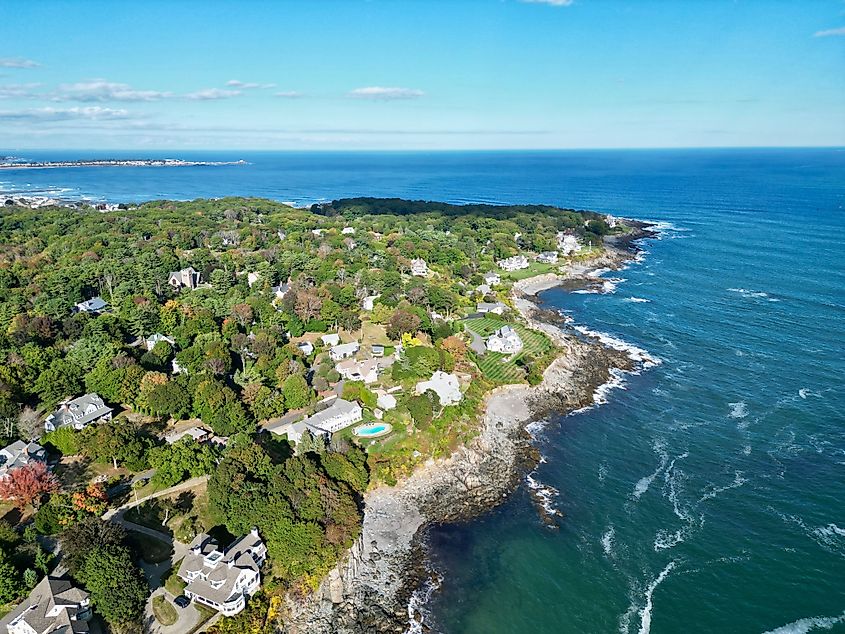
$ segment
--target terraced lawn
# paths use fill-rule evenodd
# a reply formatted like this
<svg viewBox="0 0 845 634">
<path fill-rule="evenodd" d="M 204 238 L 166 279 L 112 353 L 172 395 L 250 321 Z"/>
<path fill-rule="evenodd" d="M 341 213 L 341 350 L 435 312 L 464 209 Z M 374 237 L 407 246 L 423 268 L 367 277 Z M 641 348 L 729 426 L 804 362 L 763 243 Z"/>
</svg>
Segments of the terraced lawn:
<svg viewBox="0 0 845 634">
<path fill-rule="evenodd" d="M 490 317 L 482 317 L 463 320 L 466 327 L 483 337 L 487 337 L 504 325 L 510 325 L 516 330 L 523 342 L 523 350 L 515 356 L 487 351 L 484 355 L 474 357 L 477 365 L 486 378 L 498 383 L 515 383 L 522 382 L 525 377 L 525 371 L 516 363 L 520 358 L 527 354 L 537 357 L 541 357 L 551 349 L 552 345 L 548 338 L 543 334 L 526 328 L 520 324 L 511 323 Z"/>
</svg>

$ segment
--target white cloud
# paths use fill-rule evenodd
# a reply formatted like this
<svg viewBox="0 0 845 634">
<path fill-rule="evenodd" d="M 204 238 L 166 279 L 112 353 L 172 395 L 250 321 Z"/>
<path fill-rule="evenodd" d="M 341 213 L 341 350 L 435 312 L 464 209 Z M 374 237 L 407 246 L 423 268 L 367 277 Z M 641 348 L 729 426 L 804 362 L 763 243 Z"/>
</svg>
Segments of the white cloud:
<svg viewBox="0 0 845 634">
<path fill-rule="evenodd" d="M 132 102 L 143 101 L 154 101 L 170 97 L 171 93 L 149 90 L 137 90 L 132 88 L 127 84 L 112 82 L 102 79 L 95 79 L 86 81 L 61 85 L 53 98 L 54 101 L 72 101 L 89 102 L 122 101 Z"/>
<path fill-rule="evenodd" d="M 838 28 L 824 30 L 821 30 L 814 33 L 813 37 L 820 37 L 841 36 L 845 36 L 845 27 Z"/>
<path fill-rule="evenodd" d="M 32 60 L 20 58 L 0 58 L 0 67 L 5 68 L 18 68 L 22 69 L 39 67 L 40 64 Z"/>
<path fill-rule="evenodd" d="M 349 92 L 349 96 L 357 98 L 377 100 L 388 100 L 411 99 L 422 97 L 425 93 L 421 90 L 415 89 L 396 87 L 369 86 L 355 89 Z"/>
<path fill-rule="evenodd" d="M 42 84 L 36 83 L 29 83 L 23 84 L 0 85 L 0 99 L 14 98 L 23 99 L 30 99 L 39 97 L 39 95 L 33 91 Z"/>
<path fill-rule="evenodd" d="M 242 94 L 240 90 L 230 90 L 214 88 L 209 88 L 189 93 L 185 97 L 191 100 L 215 100 L 231 98 Z"/>
<path fill-rule="evenodd" d="M 282 98 L 288 98 L 293 99 L 302 97 L 303 93 L 296 91 L 280 91 L 275 93 L 274 92 L 274 96 Z"/>
<path fill-rule="evenodd" d="M 96 106 L 61 108 L 47 107 L 30 109 L 18 111 L 0 111 L 0 120 L 23 121 L 55 121 L 78 120 L 100 121 L 120 119 L 125 119 L 129 117 L 129 113 L 124 109 L 115 109 Z"/>
<path fill-rule="evenodd" d="M 574 0 L 518 0 L 523 3 L 534 4 L 544 4 L 552 6 L 571 6 L 574 2 Z"/>
<path fill-rule="evenodd" d="M 226 82 L 226 86 L 233 88 L 244 89 L 266 89 L 275 88 L 277 84 L 271 83 L 264 83 L 244 82 L 237 80 L 231 80 Z"/>
</svg>

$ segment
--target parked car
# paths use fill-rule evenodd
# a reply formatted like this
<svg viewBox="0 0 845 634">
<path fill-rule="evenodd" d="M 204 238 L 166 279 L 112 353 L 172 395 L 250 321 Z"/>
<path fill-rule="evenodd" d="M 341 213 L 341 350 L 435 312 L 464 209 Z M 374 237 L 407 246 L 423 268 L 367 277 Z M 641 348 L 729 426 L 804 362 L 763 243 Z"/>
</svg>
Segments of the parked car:
<svg viewBox="0 0 845 634">
<path fill-rule="evenodd" d="M 186 608 L 190 603 L 190 599 L 182 595 L 175 598 L 174 602 L 178 607 L 182 608 Z"/>
</svg>

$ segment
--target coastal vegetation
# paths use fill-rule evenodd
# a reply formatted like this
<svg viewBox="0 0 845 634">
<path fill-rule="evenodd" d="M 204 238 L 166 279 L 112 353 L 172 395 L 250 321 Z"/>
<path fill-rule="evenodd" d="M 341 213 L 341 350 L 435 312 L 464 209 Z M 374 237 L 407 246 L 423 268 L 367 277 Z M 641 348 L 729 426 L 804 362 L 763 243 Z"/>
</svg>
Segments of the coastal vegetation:
<svg viewBox="0 0 845 634">
<path fill-rule="evenodd" d="M 29 534 L 58 535 L 71 576 L 90 593 L 95 610 L 116 629 L 139 621 L 148 593 L 137 562 L 158 559 L 154 545 L 99 518 L 109 509 L 136 500 L 126 520 L 187 542 L 209 530 L 233 538 L 257 529 L 267 547 L 264 594 L 249 610 L 271 605 L 280 592 L 312 590 L 360 534 L 363 495 L 377 483 L 393 484 L 429 458 L 446 456 L 475 436 L 486 392 L 498 384 L 538 382 L 557 351 L 547 336 L 524 326 L 506 303 L 513 280 L 556 270 L 556 264 L 533 261 L 537 253 L 556 251 L 564 234 L 592 253 L 601 249 L 603 235 L 619 231 L 598 214 L 535 205 L 495 206 L 361 198 L 340 200 L 301 210 L 263 199 L 228 198 L 187 202 L 157 201 L 111 212 L 6 206 L 0 210 L 0 416 L 4 443 L 38 441 L 50 460 L 32 462 L 0 480 L 0 494 L 17 508 L 10 520 L 20 529 L 33 519 Z M 36 544 L 25 558 L 0 544 L 0 601 L 13 602 L 50 569 Z M 334 402 L 352 403 L 363 422 L 383 421 L 390 431 L 372 438 L 355 435 L 350 424 L 326 434 L 312 426 L 297 436 L 290 427 Z M 47 416 L 69 410 L 72 398 L 97 395 L 110 413 L 92 424 L 45 429 Z M 485 350 L 483 342 L 507 325 L 520 339 L 520 350 L 508 353 Z M 528 255 L 527 269 L 500 271 L 501 259 Z M 183 483 L 198 489 L 142 501 Z M 501 305 L 501 314 L 477 314 L 480 305 Z M 158 601 L 156 614 L 167 621 L 169 604 Z M 493 270 L 502 276 L 487 284 Z"/>
</svg>

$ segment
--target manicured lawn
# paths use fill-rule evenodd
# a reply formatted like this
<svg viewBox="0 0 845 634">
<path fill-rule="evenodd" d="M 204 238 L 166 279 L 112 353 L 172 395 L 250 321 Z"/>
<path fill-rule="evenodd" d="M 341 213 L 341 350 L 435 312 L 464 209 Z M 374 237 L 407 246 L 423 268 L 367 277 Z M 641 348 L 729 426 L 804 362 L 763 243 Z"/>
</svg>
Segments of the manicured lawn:
<svg viewBox="0 0 845 634">
<path fill-rule="evenodd" d="M 172 551 L 171 546 L 167 543 L 142 533 L 130 530 L 127 534 L 127 540 L 146 563 L 155 564 L 169 560 Z"/>
<path fill-rule="evenodd" d="M 523 350 L 515 356 L 487 351 L 484 355 L 475 356 L 476 363 L 485 377 L 497 383 L 517 383 L 523 381 L 525 377 L 525 371 L 517 365 L 517 361 L 526 354 L 539 358 L 549 351 L 553 345 L 544 334 L 526 328 L 520 324 L 509 323 L 492 317 L 484 317 L 463 320 L 467 327 L 485 338 L 504 325 L 510 325 L 516 330 L 523 342 Z"/>
<path fill-rule="evenodd" d="M 549 264 L 532 261 L 527 268 L 509 272 L 501 272 L 501 278 L 504 280 L 509 280 L 516 281 L 543 274 L 556 271 L 559 265 L 557 264 Z"/>
<path fill-rule="evenodd" d="M 157 621 L 163 625 L 168 626 L 175 624 L 178 619 L 178 615 L 176 609 L 164 595 L 158 595 L 152 598 L 152 610 Z"/>
</svg>

